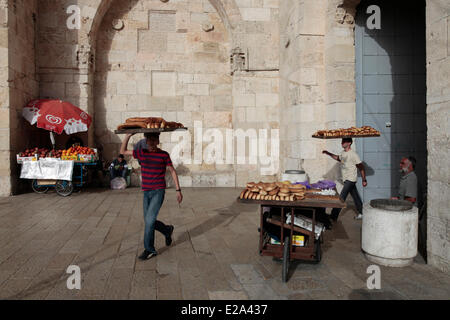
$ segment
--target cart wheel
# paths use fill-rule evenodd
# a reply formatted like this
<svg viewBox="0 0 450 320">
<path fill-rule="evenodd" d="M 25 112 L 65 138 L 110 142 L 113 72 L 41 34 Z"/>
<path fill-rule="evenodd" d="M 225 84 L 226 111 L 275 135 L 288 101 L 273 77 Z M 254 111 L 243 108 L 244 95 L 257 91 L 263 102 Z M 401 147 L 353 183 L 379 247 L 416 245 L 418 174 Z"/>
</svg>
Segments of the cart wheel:
<svg viewBox="0 0 450 320">
<path fill-rule="evenodd" d="M 290 240 L 288 235 L 287 237 L 285 237 L 283 252 L 283 263 L 282 276 L 282 280 L 283 282 L 287 282 L 288 273 L 290 260 Z"/>
<path fill-rule="evenodd" d="M 32 187 L 33 191 L 39 194 L 43 194 L 47 192 L 49 189 L 49 187 L 41 186 L 38 185 L 38 180 L 34 179 L 36 180 L 32 180 Z"/>
<path fill-rule="evenodd" d="M 321 243 L 320 239 L 315 241 L 315 261 L 316 263 L 320 263 L 321 259 Z"/>
<path fill-rule="evenodd" d="M 71 181 L 58 181 L 55 186 L 56 192 L 61 196 L 66 197 L 71 195 L 74 189 L 73 185 Z"/>
</svg>

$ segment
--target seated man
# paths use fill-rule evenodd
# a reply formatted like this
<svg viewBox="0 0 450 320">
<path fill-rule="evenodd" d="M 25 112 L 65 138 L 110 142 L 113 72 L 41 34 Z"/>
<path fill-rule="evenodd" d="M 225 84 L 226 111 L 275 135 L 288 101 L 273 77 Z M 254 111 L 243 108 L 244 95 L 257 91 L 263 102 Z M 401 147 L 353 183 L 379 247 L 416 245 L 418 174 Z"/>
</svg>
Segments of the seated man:
<svg viewBox="0 0 450 320">
<path fill-rule="evenodd" d="M 402 174 L 400 181 L 399 189 L 398 193 L 398 197 L 393 197 L 392 199 L 409 201 L 416 205 L 417 199 L 417 190 L 418 186 L 417 181 L 417 177 L 414 171 L 416 164 L 416 159 L 410 155 L 408 158 L 402 158 L 400 162 L 400 171 Z"/>
<path fill-rule="evenodd" d="M 109 168 L 110 171 L 111 179 L 112 180 L 117 177 L 122 177 L 125 179 L 127 174 L 128 168 L 126 161 L 123 154 L 120 154 L 117 159 L 114 160 L 111 164 Z"/>
</svg>

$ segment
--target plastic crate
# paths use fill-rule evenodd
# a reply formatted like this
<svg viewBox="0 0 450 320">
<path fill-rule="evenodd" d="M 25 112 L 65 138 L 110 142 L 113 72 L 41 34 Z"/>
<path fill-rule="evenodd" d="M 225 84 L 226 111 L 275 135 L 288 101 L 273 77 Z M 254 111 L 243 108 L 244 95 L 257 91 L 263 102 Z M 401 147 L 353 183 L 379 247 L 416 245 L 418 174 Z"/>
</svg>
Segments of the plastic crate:
<svg viewBox="0 0 450 320">
<path fill-rule="evenodd" d="M 63 160 L 76 161 L 78 160 L 78 156 L 62 156 L 61 159 Z"/>
</svg>

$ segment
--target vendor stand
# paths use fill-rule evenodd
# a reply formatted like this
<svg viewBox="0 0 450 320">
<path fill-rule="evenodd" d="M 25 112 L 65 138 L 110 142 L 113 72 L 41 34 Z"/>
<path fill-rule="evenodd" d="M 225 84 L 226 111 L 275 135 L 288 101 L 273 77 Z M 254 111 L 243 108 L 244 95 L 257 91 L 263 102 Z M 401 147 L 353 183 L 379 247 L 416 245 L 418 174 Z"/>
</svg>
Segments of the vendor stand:
<svg viewBox="0 0 450 320">
<path fill-rule="evenodd" d="M 256 204 L 260 204 L 260 227 L 259 250 L 260 255 L 265 256 L 270 256 L 283 260 L 282 277 L 283 282 L 287 281 L 290 261 L 299 260 L 320 262 L 321 258 L 321 244 L 323 241 L 323 236 L 324 226 L 317 222 L 317 208 L 346 208 L 345 203 L 337 196 L 333 197 L 329 196 L 325 197 L 309 195 L 304 200 L 288 201 L 252 200 L 238 198 L 238 202 L 243 203 Z M 272 243 L 271 239 L 266 229 L 267 225 L 271 225 L 279 227 L 280 233 L 280 243 Z M 292 240 L 295 234 L 303 236 L 304 242 L 303 246 L 294 245 Z M 281 214 L 274 213 L 265 214 L 264 207 L 279 209 Z M 298 209 L 302 209 L 301 212 L 310 212 L 310 218 L 298 213 Z"/>
<path fill-rule="evenodd" d="M 69 135 L 80 132 L 88 131 L 93 119 L 85 112 L 79 108 L 67 102 L 60 100 L 41 99 L 39 100 L 33 100 L 24 107 L 22 113 L 24 118 L 32 125 L 36 124 L 38 128 L 44 129 L 50 132 L 50 139 L 54 150 L 38 149 L 28 149 L 17 156 L 17 162 L 22 165 L 20 178 L 32 180 L 31 184 L 34 191 L 38 193 L 45 193 L 53 186 L 61 196 L 68 196 L 73 193 L 74 187 L 83 187 L 87 182 L 86 178 L 88 169 L 96 165 L 97 153 L 96 149 L 78 147 L 67 150 L 55 150 L 55 144 L 54 133 L 60 134 L 64 131 Z"/>
</svg>

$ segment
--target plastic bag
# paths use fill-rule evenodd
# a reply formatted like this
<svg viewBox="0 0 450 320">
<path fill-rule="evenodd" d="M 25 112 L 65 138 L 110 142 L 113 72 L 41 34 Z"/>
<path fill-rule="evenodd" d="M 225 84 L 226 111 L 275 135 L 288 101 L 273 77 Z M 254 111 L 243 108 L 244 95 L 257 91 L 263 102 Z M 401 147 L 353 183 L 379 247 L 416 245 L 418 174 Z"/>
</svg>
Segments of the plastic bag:
<svg viewBox="0 0 450 320">
<path fill-rule="evenodd" d="M 116 190 L 121 190 L 126 189 L 127 185 L 127 183 L 125 179 L 121 177 L 118 177 L 111 180 L 111 189 Z"/>
<path fill-rule="evenodd" d="M 317 183 L 313 184 L 311 184 L 312 189 L 313 188 L 315 188 L 323 190 L 328 189 L 332 189 L 336 187 L 336 185 L 333 181 L 327 180 L 322 180 Z"/>
</svg>

